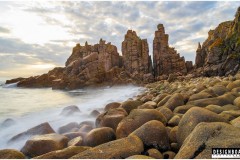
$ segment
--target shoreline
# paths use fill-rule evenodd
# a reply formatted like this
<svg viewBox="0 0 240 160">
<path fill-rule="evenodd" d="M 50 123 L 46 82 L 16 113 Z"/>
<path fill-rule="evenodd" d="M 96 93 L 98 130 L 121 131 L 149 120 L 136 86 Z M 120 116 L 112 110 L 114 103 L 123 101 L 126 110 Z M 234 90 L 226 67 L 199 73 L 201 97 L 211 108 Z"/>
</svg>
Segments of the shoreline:
<svg viewBox="0 0 240 160">
<path fill-rule="evenodd" d="M 229 147 L 234 144 L 240 147 L 240 142 L 237 140 L 232 141 L 229 134 L 235 133 L 234 138 L 240 135 L 240 122 L 238 116 L 240 116 L 240 72 L 234 76 L 222 77 L 212 77 L 186 78 L 182 81 L 178 80 L 172 82 L 162 81 L 149 84 L 145 86 L 145 91 L 120 103 L 118 102 L 112 102 L 104 107 L 105 112 L 100 113 L 96 116 L 95 125 L 88 122 L 84 123 L 79 130 L 84 131 L 80 133 L 70 132 L 64 134 L 54 133 L 50 133 L 31 138 L 27 142 L 21 151 L 28 157 L 48 159 L 55 158 L 86 158 L 91 159 L 98 158 L 147 158 L 190 158 L 207 158 L 211 158 L 209 147 L 205 147 L 202 151 L 203 154 L 194 155 L 198 148 L 203 143 L 217 147 Z M 40 140 L 48 138 L 50 142 L 44 142 L 45 145 L 53 143 L 61 148 L 52 147 L 44 152 L 46 153 L 39 152 L 38 145 L 44 143 Z M 211 137 L 215 127 L 222 128 L 219 133 Z M 63 126 L 69 130 L 75 127 L 73 123 Z M 201 131 L 206 130 L 206 132 Z"/>
</svg>

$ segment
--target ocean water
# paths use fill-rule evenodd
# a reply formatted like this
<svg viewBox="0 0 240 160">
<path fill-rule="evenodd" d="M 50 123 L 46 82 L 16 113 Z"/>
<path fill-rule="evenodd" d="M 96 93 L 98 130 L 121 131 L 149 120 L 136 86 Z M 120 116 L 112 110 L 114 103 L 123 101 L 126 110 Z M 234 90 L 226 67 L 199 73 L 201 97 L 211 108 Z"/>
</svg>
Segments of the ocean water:
<svg viewBox="0 0 240 160">
<path fill-rule="evenodd" d="M 53 90 L 50 88 L 39 89 L 35 89 L 17 88 L 15 83 L 10 85 L 0 85 L 0 149 L 8 148 L 21 149 L 26 142 L 27 138 L 21 140 L 14 143 L 8 144 L 8 140 L 17 134 L 27 130 L 28 129 L 45 122 L 49 122 L 49 123 L 56 132 L 59 127 L 71 122 L 75 122 L 79 123 L 88 120 L 95 121 L 95 117 L 91 117 L 90 113 L 94 110 L 102 111 L 105 105 L 111 102 L 121 102 L 133 97 L 140 93 L 144 91 L 144 88 L 130 85 L 126 86 L 105 87 L 93 89 L 83 89 L 68 91 Z M 66 116 L 60 115 L 63 108 L 70 105 L 77 105 L 81 112 L 70 116 Z M 5 127 L 1 125 L 7 118 L 12 118 L 15 122 L 13 125 Z M 1 80 L 0 84 L 4 84 L 4 79 L 0 79 Z"/>
</svg>

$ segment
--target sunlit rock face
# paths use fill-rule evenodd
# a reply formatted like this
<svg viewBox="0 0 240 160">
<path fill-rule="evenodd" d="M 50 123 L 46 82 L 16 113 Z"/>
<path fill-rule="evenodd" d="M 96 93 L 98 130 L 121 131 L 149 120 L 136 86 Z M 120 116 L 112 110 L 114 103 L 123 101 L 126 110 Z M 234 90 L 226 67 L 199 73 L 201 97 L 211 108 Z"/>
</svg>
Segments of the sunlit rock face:
<svg viewBox="0 0 240 160">
<path fill-rule="evenodd" d="M 122 43 L 122 47 L 123 63 L 125 70 L 127 71 L 136 77 L 140 80 L 151 81 L 153 80 L 152 69 L 152 64 L 151 57 L 149 54 L 149 49 L 147 39 L 141 39 L 141 38 L 137 36 L 136 32 L 131 30 L 128 30 Z"/>
<path fill-rule="evenodd" d="M 187 73 L 187 69 L 185 64 L 185 60 L 184 57 L 180 57 L 180 56 L 174 48 L 170 47 L 169 48 L 168 39 L 169 38 L 168 34 L 165 34 L 165 30 L 163 24 L 159 24 L 157 27 L 157 31 L 155 31 L 155 36 L 153 42 L 153 64 L 155 77 L 157 77 L 163 75 L 168 75 L 172 73 L 176 73 L 185 74 Z"/>
<path fill-rule="evenodd" d="M 198 70 L 198 73 L 200 73 L 205 76 L 226 76 L 230 74 L 235 74 L 239 68 L 240 58 L 240 9 L 239 7 L 235 15 L 235 19 L 232 21 L 227 21 L 220 24 L 213 30 L 208 31 L 208 37 L 202 45 L 201 47 L 200 43 L 196 52 L 196 62 L 195 66 Z"/>
</svg>

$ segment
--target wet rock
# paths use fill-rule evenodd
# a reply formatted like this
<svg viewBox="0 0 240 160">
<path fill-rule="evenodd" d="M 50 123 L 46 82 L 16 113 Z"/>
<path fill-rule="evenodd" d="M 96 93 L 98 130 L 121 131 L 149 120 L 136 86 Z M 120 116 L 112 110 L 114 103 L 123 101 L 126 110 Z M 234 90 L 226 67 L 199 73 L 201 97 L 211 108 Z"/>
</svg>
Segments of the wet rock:
<svg viewBox="0 0 240 160">
<path fill-rule="evenodd" d="M 68 138 L 62 135 L 56 134 L 47 134 L 43 135 L 35 136 L 28 140 L 25 144 L 21 150 L 24 154 L 30 157 L 35 157 L 52 151 L 59 150 L 63 149 L 63 148 L 67 147 L 68 139 Z"/>
<path fill-rule="evenodd" d="M 0 159 L 25 159 L 25 155 L 23 153 L 13 149 L 2 149 L 4 150 L 0 150 Z"/>
<path fill-rule="evenodd" d="M 36 135 L 41 135 L 46 134 L 55 133 L 55 132 L 49 124 L 50 123 L 44 122 L 46 123 L 43 123 L 32 128 L 27 130 L 27 131 L 21 133 L 16 135 L 17 136 L 12 137 L 9 141 L 9 143 L 13 143 L 12 142 L 20 140 L 27 136 L 31 136 L 29 137 Z"/>
<path fill-rule="evenodd" d="M 88 133 L 84 139 L 84 145 L 94 147 L 101 144 L 106 143 L 110 141 L 112 141 L 116 139 L 116 137 L 115 133 L 113 129 L 108 127 L 104 127 L 100 128 L 97 128 L 92 130 Z"/>
<path fill-rule="evenodd" d="M 100 113 L 100 112 L 96 110 L 93 110 L 90 114 L 90 116 L 96 117 L 101 114 Z"/>
<path fill-rule="evenodd" d="M 169 138 L 165 127 L 162 122 L 156 120 L 152 120 L 152 121 L 147 122 L 143 125 L 130 134 L 131 135 L 135 135 L 139 137 L 142 141 L 146 148 L 152 147 L 157 149 L 161 151 L 165 151 L 169 149 L 170 149 Z"/>
<path fill-rule="evenodd" d="M 93 129 L 94 129 L 92 126 L 85 124 L 83 125 L 82 125 L 80 129 L 79 128 L 78 132 L 82 132 L 87 133 L 91 131 Z"/>
<path fill-rule="evenodd" d="M 215 122 L 209 123 L 203 122 L 198 124 L 192 132 L 187 138 L 184 142 L 175 158 L 178 159 L 189 159 L 193 158 L 200 159 L 210 159 L 212 155 L 212 148 L 239 148 L 240 146 L 240 138 L 239 140 L 240 133 L 240 129 L 228 124 L 221 122 Z"/>
<path fill-rule="evenodd" d="M 191 133 L 198 123 L 203 122 L 227 122 L 226 120 L 217 114 L 206 109 L 198 107 L 193 107 L 186 112 L 182 118 L 178 126 L 179 126 L 179 128 L 177 134 L 177 140 L 179 145 L 181 145 L 188 135 Z"/>
<path fill-rule="evenodd" d="M 108 104 L 107 104 L 104 109 L 106 111 L 110 110 L 108 109 L 113 109 L 117 108 L 122 104 L 117 102 L 113 102 Z"/>
<path fill-rule="evenodd" d="M 158 159 L 163 159 L 163 157 L 162 153 L 157 150 L 158 149 L 153 148 L 148 150 L 147 149 L 146 155 L 153 158 Z"/>
<path fill-rule="evenodd" d="M 119 106 L 124 109 L 125 109 L 128 114 L 134 109 L 137 109 L 137 107 L 143 104 L 141 101 L 136 101 L 138 100 L 134 101 L 136 100 L 129 100 L 124 102 Z"/>
<path fill-rule="evenodd" d="M 68 146 L 81 146 L 83 144 L 83 140 L 81 136 L 79 136 L 74 138 L 68 142 Z"/>
<path fill-rule="evenodd" d="M 69 106 L 68 106 L 64 108 L 60 114 L 60 115 L 69 116 L 75 113 L 80 113 L 81 112 L 79 108 L 77 106 L 73 105 Z"/>
<path fill-rule="evenodd" d="M 70 122 L 72 123 L 69 123 L 63 126 L 58 129 L 58 133 L 59 133 L 61 134 L 66 133 L 70 131 L 74 128 L 79 128 L 79 127 L 78 123 L 74 122 Z"/>
<path fill-rule="evenodd" d="M 11 126 L 17 123 L 13 120 L 14 119 L 9 118 L 5 119 L 1 124 L 0 127 L 2 127 L 6 128 Z"/>
<path fill-rule="evenodd" d="M 9 79 L 11 80 L 6 80 L 6 83 L 4 84 L 9 84 L 16 83 L 25 79 L 26 78 L 18 77 L 20 78 Z"/>
<path fill-rule="evenodd" d="M 72 146 L 68 147 L 62 150 L 53 151 L 39 156 L 32 158 L 35 159 L 67 159 L 86 150 L 91 148 L 92 147 L 78 146 Z"/>
<path fill-rule="evenodd" d="M 70 158 L 73 159 L 111 159 L 115 158 L 118 159 L 122 158 L 126 158 L 133 155 L 140 154 L 142 153 L 144 149 L 142 141 L 136 136 L 131 136 L 124 138 L 113 141 L 106 143 L 103 144 L 87 150 L 76 155 Z"/>
<path fill-rule="evenodd" d="M 165 125 L 167 121 L 165 117 L 159 111 L 151 109 L 135 109 L 125 118 L 119 123 L 117 128 L 116 131 L 117 138 L 122 138 L 127 136 L 135 130 L 141 126 L 145 123 L 152 120 L 156 120 L 160 121 Z"/>
<path fill-rule="evenodd" d="M 71 140 L 75 138 L 80 136 L 84 138 L 85 137 L 87 133 L 85 132 L 69 132 L 62 135 L 66 136 L 69 140 Z"/>
</svg>

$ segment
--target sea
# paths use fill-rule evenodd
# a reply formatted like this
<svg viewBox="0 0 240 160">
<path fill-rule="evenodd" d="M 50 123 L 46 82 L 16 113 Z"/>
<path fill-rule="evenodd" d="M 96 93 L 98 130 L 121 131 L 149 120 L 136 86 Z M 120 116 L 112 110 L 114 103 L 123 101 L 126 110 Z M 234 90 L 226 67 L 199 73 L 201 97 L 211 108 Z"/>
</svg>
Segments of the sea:
<svg viewBox="0 0 240 160">
<path fill-rule="evenodd" d="M 145 89 L 141 87 L 132 85 L 120 86 L 108 86 L 99 88 L 83 89 L 73 90 L 69 91 L 57 90 L 53 90 L 50 88 L 35 88 L 33 89 L 16 87 L 16 83 L 14 84 L 5 85 L 6 78 L 0 78 L 0 149 L 8 149 L 6 148 L 16 149 L 20 150 L 28 139 L 23 139 L 17 142 L 8 144 L 8 142 L 12 137 L 33 127 L 45 122 L 48 122 L 56 132 L 58 128 L 71 122 L 75 122 L 79 123 L 85 121 L 95 121 L 96 117 L 91 116 L 90 114 L 93 110 L 97 110 L 102 112 L 105 105 L 111 102 L 122 102 L 130 98 L 132 98 L 144 91 Z M 72 105 L 78 106 L 81 112 L 70 116 L 66 116 L 60 115 L 61 111 L 66 107 Z M 7 126 L 2 125 L 4 121 L 9 118 L 15 121 L 14 122 L 13 125 Z"/>
</svg>

